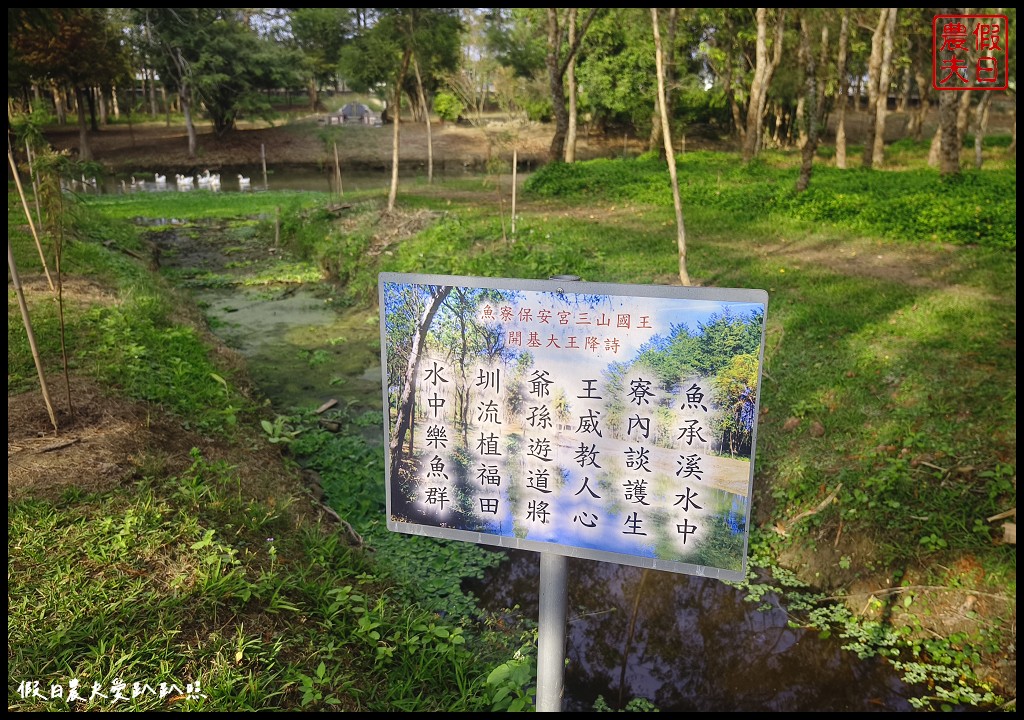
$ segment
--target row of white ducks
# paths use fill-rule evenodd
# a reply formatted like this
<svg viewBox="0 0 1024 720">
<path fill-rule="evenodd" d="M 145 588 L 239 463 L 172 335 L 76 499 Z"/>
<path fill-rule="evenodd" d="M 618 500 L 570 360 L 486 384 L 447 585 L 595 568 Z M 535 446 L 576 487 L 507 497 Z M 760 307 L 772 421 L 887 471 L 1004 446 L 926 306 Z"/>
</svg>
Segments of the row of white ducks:
<svg viewBox="0 0 1024 720">
<path fill-rule="evenodd" d="M 220 174 L 211 174 L 207 168 L 202 175 L 197 176 L 197 181 L 199 186 L 215 190 L 219 189 L 221 183 Z"/>
<path fill-rule="evenodd" d="M 175 183 L 179 190 L 189 190 L 196 186 L 216 191 L 221 189 L 221 173 L 212 173 L 208 169 L 203 172 L 195 175 L 183 175 L 179 173 L 175 175 Z M 167 186 L 167 174 L 155 173 L 153 181 L 131 176 L 129 181 L 121 181 L 122 191 L 130 191 L 145 190 L 148 186 L 164 190 Z M 66 182 L 62 180 L 62 187 L 67 190 L 97 188 L 98 184 L 96 177 L 86 178 L 83 174 L 80 180 L 72 178 Z M 251 179 L 239 173 L 237 177 L 239 190 L 251 190 Z"/>
</svg>

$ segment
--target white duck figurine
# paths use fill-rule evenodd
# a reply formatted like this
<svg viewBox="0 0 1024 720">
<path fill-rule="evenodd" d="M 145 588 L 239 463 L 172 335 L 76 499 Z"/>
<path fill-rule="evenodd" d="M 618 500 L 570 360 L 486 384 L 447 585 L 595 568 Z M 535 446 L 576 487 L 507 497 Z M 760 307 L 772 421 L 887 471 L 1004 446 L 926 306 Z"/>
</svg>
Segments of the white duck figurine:
<svg viewBox="0 0 1024 720">
<path fill-rule="evenodd" d="M 179 174 L 176 177 L 177 184 L 179 188 L 188 188 L 193 186 L 194 180 L 194 176 L 186 176 Z"/>
<path fill-rule="evenodd" d="M 162 185 L 166 184 L 166 174 L 162 175 L 156 172 L 154 180 L 157 185 Z"/>
<path fill-rule="evenodd" d="M 240 189 L 250 188 L 251 182 L 249 177 L 245 177 L 241 174 L 237 175 Z"/>
<path fill-rule="evenodd" d="M 131 187 L 134 189 L 143 189 L 145 186 L 145 180 L 137 180 L 133 175 L 131 178 Z"/>
<path fill-rule="evenodd" d="M 221 177 L 219 173 L 210 175 L 208 181 L 208 185 L 209 189 L 216 191 L 220 189 L 221 183 Z"/>
</svg>

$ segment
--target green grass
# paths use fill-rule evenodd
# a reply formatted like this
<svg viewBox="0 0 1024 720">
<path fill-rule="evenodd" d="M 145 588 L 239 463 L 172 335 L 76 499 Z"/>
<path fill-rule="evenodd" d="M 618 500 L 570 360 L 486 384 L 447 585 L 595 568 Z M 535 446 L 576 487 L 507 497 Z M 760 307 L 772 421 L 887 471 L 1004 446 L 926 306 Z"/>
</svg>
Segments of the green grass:
<svg viewBox="0 0 1024 720">
<path fill-rule="evenodd" d="M 59 500 L 14 502 L 9 515 L 10 678 L 15 688 L 23 681 L 43 681 L 41 692 L 50 697 L 50 685 L 63 685 L 64 699 L 14 698 L 8 706 L 20 710 L 106 709 L 161 710 L 169 707 L 187 710 L 341 709 L 348 710 L 416 709 L 425 711 L 486 709 L 485 682 L 464 628 L 433 611 L 394 596 L 401 590 L 338 530 L 312 525 L 291 525 L 286 504 L 261 502 L 239 496 L 233 467 L 204 460 L 196 449 L 191 469 L 177 477 L 143 477 L 124 492 L 87 494 L 70 489 Z M 68 703 L 66 693 L 72 680 L 78 680 L 87 699 L 95 682 L 108 696 Z M 134 682 L 150 685 L 156 692 L 132 696 Z M 159 683 L 177 687 L 173 700 L 160 695 Z M 119 681 L 127 684 L 120 702 L 110 694 Z"/>
<path fill-rule="evenodd" d="M 795 194 L 796 155 L 771 152 L 747 167 L 730 154 L 692 153 L 679 158 L 691 277 L 703 285 L 764 288 L 770 295 L 754 503 L 762 520 L 751 536 L 751 564 L 775 567 L 783 591 L 788 586 L 777 559 L 799 548 L 833 560 L 827 584 L 837 595 L 855 582 L 890 581 L 901 603 L 925 622 L 933 597 L 919 588 L 964 589 L 1005 600 L 1009 618 L 1015 616 L 1015 553 L 987 518 L 1015 506 L 1015 164 L 1002 160 L 948 182 L 923 166 L 920 147 L 896 145 L 888 156 L 907 169 L 869 172 L 816 166 L 808 193 Z M 458 591 L 458 578 L 482 571 L 488 561 L 465 545 L 403 536 L 400 553 L 383 525 L 382 456 L 355 437 L 321 432 L 312 416 L 282 419 L 271 436 L 320 475 L 330 502 L 386 563 L 345 547 L 345 533 L 281 528 L 275 510 L 231 494 L 232 473 L 199 457 L 189 475 L 140 479 L 130 492 L 10 505 L 11 682 L 78 675 L 108 682 L 125 666 L 138 676 L 201 681 L 208 698 L 187 705 L 209 709 L 327 708 L 337 701 L 342 709 L 506 709 L 530 696 L 520 661 L 508 660 L 530 635 L 500 636 L 477 624 L 437 619 L 472 617 L 472 602 Z M 229 434 L 259 417 L 232 389 L 235 381 L 206 354 L 199 337 L 175 324 L 168 289 L 130 258 L 145 246 L 129 218 L 174 216 L 224 220 L 232 247 L 269 245 L 279 204 L 281 241 L 299 260 L 258 266 L 257 283 L 317 278 L 337 282 L 342 305 L 372 307 L 379 271 L 521 278 L 574 274 L 595 282 L 677 283 L 676 227 L 665 167 L 645 158 L 548 166 L 527 182 L 514 236 L 493 188 L 470 180 L 443 185 L 402 184 L 399 210 L 435 213 L 420 232 L 388 241 L 379 235 L 381 194 L 361 194 L 342 225 L 322 208 L 331 200 L 316 192 L 210 196 L 173 210 L 159 194 L 88 200 L 64 249 L 64 271 L 115 283 L 119 302 L 68 311 L 74 365 L 133 397 L 159 404 L 208 432 Z M 793 580 L 789 611 L 805 625 L 846 637 L 852 651 L 886 655 L 913 681 L 936 683 L 935 703 L 999 704 L 976 673 L 980 659 L 1013 651 L 1005 617 L 961 635 L 941 637 L 911 619 L 886 627 L 863 623 Z M 9 394 L 32 388 L 34 370 L 15 307 L 9 298 Z M 38 269 L 38 254 L 9 201 L 9 235 L 22 272 Z M 59 359 L 56 312 L 40 308 L 36 328 L 48 363 Z M 86 560 L 96 580 L 69 593 L 42 559 L 65 571 Z M 155 559 L 179 569 L 137 579 L 105 568 L 152 568 Z M 34 646 L 26 640 L 42 620 L 65 630 Z M 835 500 L 779 533 L 774 530 L 834 493 Z M 502 692 L 488 687 L 484 678 L 495 667 L 507 683 Z M 198 641 L 181 629 L 199 624 L 210 635 Z M 339 612 L 353 618 L 339 640 Z M 272 564 L 264 538 L 271 536 L 278 555 Z M 17 710 L 50 707 L 17 699 Z M 121 548 L 126 533 L 137 533 L 139 542 Z"/>
</svg>

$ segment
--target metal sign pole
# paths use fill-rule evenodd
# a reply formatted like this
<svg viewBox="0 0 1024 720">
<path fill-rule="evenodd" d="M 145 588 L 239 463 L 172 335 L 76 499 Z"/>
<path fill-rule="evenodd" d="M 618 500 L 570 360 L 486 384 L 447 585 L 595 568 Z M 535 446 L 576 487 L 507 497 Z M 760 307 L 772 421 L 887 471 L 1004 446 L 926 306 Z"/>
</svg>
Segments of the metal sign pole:
<svg viewBox="0 0 1024 720">
<path fill-rule="evenodd" d="M 561 712 L 564 684 L 565 646 L 567 615 L 567 560 L 565 556 L 547 552 L 541 552 L 538 623 L 538 666 L 536 710 L 540 712 Z"/>
</svg>

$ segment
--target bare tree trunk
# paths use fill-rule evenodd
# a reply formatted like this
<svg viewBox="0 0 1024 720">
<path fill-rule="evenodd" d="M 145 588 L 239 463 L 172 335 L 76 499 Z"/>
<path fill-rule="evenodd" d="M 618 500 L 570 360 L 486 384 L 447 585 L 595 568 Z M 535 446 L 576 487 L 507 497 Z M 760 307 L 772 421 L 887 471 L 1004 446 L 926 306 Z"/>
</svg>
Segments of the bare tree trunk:
<svg viewBox="0 0 1024 720">
<path fill-rule="evenodd" d="M 915 72 L 915 80 L 919 89 L 919 105 L 910 115 L 910 120 L 908 124 L 908 133 L 911 138 L 917 141 L 921 140 L 923 136 L 924 123 L 930 107 L 930 101 L 927 90 L 929 81 L 919 67 Z"/>
<path fill-rule="evenodd" d="M 882 165 L 884 161 L 884 140 L 886 123 L 888 111 L 888 100 L 891 78 L 891 65 L 896 21 L 898 8 L 889 8 L 883 40 L 883 52 L 879 78 L 878 99 L 876 106 L 876 121 L 872 165 Z"/>
<path fill-rule="evenodd" d="M 956 123 L 958 139 L 961 147 L 968 128 L 970 117 L 970 105 L 973 91 L 969 90 L 964 90 L 959 93 L 957 112 L 957 119 Z"/>
<path fill-rule="evenodd" d="M 577 106 L 577 91 L 575 70 L 576 66 L 576 58 L 574 55 L 566 67 L 566 80 L 568 95 L 568 120 L 565 149 L 565 162 L 570 163 L 574 162 L 576 150 L 578 113 Z M 572 8 L 569 13 L 567 21 L 568 41 L 571 46 L 576 42 L 576 9 Z"/>
<path fill-rule="evenodd" d="M 197 149 L 197 134 L 191 111 L 191 104 L 188 95 L 189 90 L 187 85 L 183 84 L 179 96 L 179 100 L 183 114 L 188 138 L 188 156 L 191 160 L 195 158 Z"/>
<path fill-rule="evenodd" d="M 432 131 L 429 107 L 427 101 L 424 91 L 422 79 L 418 63 L 414 57 L 413 64 L 416 78 L 419 103 L 422 109 L 426 132 L 428 160 L 428 184 L 432 183 L 433 171 Z"/>
<path fill-rule="evenodd" d="M 813 168 L 813 160 L 818 143 L 822 98 L 819 92 L 816 74 L 817 71 L 814 54 L 811 47 L 809 26 L 805 12 L 800 12 L 800 47 L 799 54 L 804 66 L 805 98 L 803 117 L 799 118 L 806 129 L 806 138 L 801 149 L 801 165 L 796 187 L 798 193 L 805 191 L 809 185 Z M 827 46 L 827 26 L 823 28 L 822 43 L 822 53 Z"/>
<path fill-rule="evenodd" d="M 943 177 L 959 174 L 960 170 L 959 163 L 960 147 L 956 125 L 958 103 L 955 91 L 945 91 L 940 93 L 939 106 L 940 167 L 940 173 Z"/>
<path fill-rule="evenodd" d="M 96 92 L 98 99 L 98 112 L 101 125 L 109 125 L 109 120 L 108 107 L 106 99 L 107 97 L 106 93 L 102 87 L 98 86 L 96 88 Z"/>
<path fill-rule="evenodd" d="M 663 50 L 667 109 L 667 113 L 671 121 L 674 105 L 672 88 L 674 84 L 674 56 L 675 38 L 678 16 L 678 8 L 670 8 L 668 24 L 663 44 Z M 656 98 L 648 148 L 650 152 L 657 152 L 663 160 L 666 146 L 662 137 L 661 109 L 658 98 Z M 670 140 L 668 146 L 672 146 Z"/>
<path fill-rule="evenodd" d="M 401 103 L 402 88 L 411 58 L 412 49 L 406 49 L 402 61 L 398 76 L 396 80 L 394 92 L 394 101 L 392 151 L 392 172 L 387 207 L 387 212 L 393 212 L 397 195 L 399 168 L 399 151 Z"/>
<path fill-rule="evenodd" d="M 150 114 L 152 118 L 158 117 L 158 106 L 156 92 L 157 81 L 156 78 L 156 71 L 151 68 L 148 71 L 150 76 L 149 91 Z"/>
<path fill-rule="evenodd" d="M 686 266 L 686 235 L 676 168 L 675 157 L 671 144 L 671 136 L 667 109 L 664 66 L 657 8 L 650 8 L 656 52 L 655 54 L 658 86 L 658 98 L 661 109 L 661 119 L 665 149 L 671 182 L 677 226 L 677 242 L 679 261 L 679 274 L 681 285 L 686 286 L 691 285 Z"/>
<path fill-rule="evenodd" d="M 797 126 L 797 148 L 802 150 L 807 140 L 807 127 L 803 121 L 807 107 L 806 92 L 798 97 L 794 116 Z M 790 138 L 792 135 L 792 127 L 787 134 Z"/>
<path fill-rule="evenodd" d="M 575 57 L 581 42 L 591 22 L 598 12 L 599 8 L 592 8 L 581 26 L 574 42 L 570 42 L 563 58 L 561 51 L 561 31 L 558 15 L 558 8 L 547 8 L 548 28 L 546 64 L 555 122 L 555 128 L 548 154 L 550 162 L 562 162 L 565 156 L 565 144 L 568 131 L 569 115 L 566 102 L 564 80 L 568 65 Z M 575 17 L 576 8 L 572 8 L 568 11 Z"/>
<path fill-rule="evenodd" d="M 83 161 L 92 161 L 93 157 L 89 140 L 89 130 L 86 115 L 86 104 L 84 100 L 84 95 L 85 89 L 76 86 L 75 91 L 77 99 L 77 108 L 79 131 L 79 159 Z"/>
<path fill-rule="evenodd" d="M 964 136 L 966 132 L 972 90 L 946 90 L 940 92 L 939 114 L 940 120 L 932 139 L 929 149 L 928 162 L 929 167 L 939 167 L 941 172 L 945 162 L 946 144 L 944 121 L 944 111 L 952 112 L 953 116 L 952 124 L 956 134 L 957 156 L 959 158 L 959 149 L 962 145 Z M 944 109 L 943 100 L 948 99 L 953 108 L 952 110 Z M 952 99 L 945 97 L 952 95 Z"/>
<path fill-rule="evenodd" d="M 54 105 L 57 120 L 60 125 L 65 125 L 67 121 L 66 111 L 61 92 L 55 81 L 49 85 Z"/>
<path fill-rule="evenodd" d="M 975 168 L 981 169 L 983 162 L 983 141 L 988 128 L 990 106 L 993 97 L 992 92 L 984 93 L 980 102 L 976 109 L 975 120 L 976 129 L 975 138 Z"/>
<path fill-rule="evenodd" d="M 778 9 L 779 15 L 777 24 L 772 59 L 768 58 L 767 35 L 767 8 L 756 8 L 757 32 L 754 78 L 751 83 L 742 156 L 743 162 L 748 162 L 754 158 L 760 149 L 762 136 L 761 127 L 767 102 L 767 95 L 773 73 L 781 60 L 784 19 L 785 9 Z"/>
<path fill-rule="evenodd" d="M 756 153 L 757 141 L 755 136 L 759 136 L 761 131 L 760 99 L 765 90 L 765 78 L 767 70 L 767 8 L 756 8 L 756 15 L 757 27 L 754 74 L 751 83 L 746 122 L 746 129 L 742 152 L 742 158 L 745 163 L 751 161 Z"/>
<path fill-rule="evenodd" d="M 897 108 L 898 112 L 907 112 L 909 105 L 909 98 L 911 91 L 913 76 L 913 71 L 912 66 L 908 65 L 903 68 L 902 79 L 900 86 L 899 98 Z"/>
<path fill-rule="evenodd" d="M 847 77 L 846 66 L 849 36 L 849 9 L 844 9 L 842 13 L 837 64 L 837 70 L 839 85 L 839 90 L 837 106 L 837 125 L 835 146 L 836 150 L 836 168 L 847 169 L 847 157 L 845 117 L 848 100 L 849 83 Z"/>
<path fill-rule="evenodd" d="M 731 59 L 729 57 L 724 87 L 724 91 L 729 100 L 734 129 L 742 144 L 745 137 L 745 127 L 742 121 L 742 116 L 740 107 L 737 101 L 735 91 L 732 86 L 733 78 L 733 69 Z"/>
<path fill-rule="evenodd" d="M 1015 156 L 1016 142 L 1016 123 L 1015 100 L 1015 92 L 1014 94 L 1014 104 L 1011 111 L 1013 120 L 1011 132 L 1011 141 L 1008 147 L 1008 154 L 1011 156 Z"/>
<path fill-rule="evenodd" d="M 546 63 L 554 117 L 555 121 L 555 130 L 549 150 L 549 158 L 553 163 L 564 159 L 564 146 L 568 124 L 568 113 L 565 103 L 564 76 L 560 67 L 559 57 L 561 40 L 557 8 L 547 8 L 548 30 Z"/>
<path fill-rule="evenodd" d="M 878 112 L 877 108 L 880 93 L 879 82 L 881 72 L 883 49 L 883 41 L 889 8 L 880 8 L 879 13 L 879 19 L 873 34 L 871 50 L 868 67 L 867 93 L 868 97 L 867 120 L 867 128 L 862 157 L 862 165 L 866 168 L 873 167 L 875 139 L 877 127 Z"/>
<path fill-rule="evenodd" d="M 316 112 L 318 107 L 318 94 L 316 82 L 316 78 L 311 75 L 308 80 L 307 89 L 308 98 L 311 112 Z"/>
</svg>

